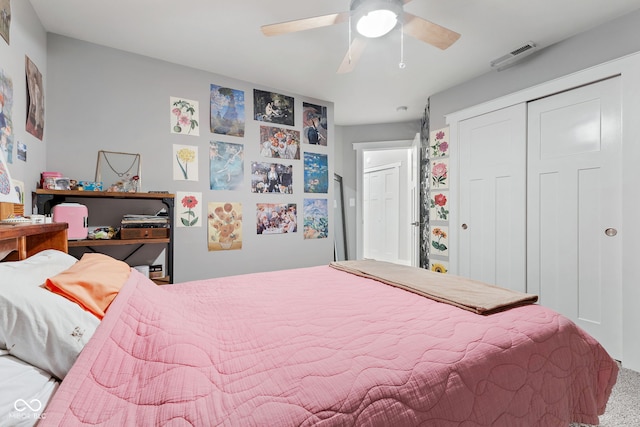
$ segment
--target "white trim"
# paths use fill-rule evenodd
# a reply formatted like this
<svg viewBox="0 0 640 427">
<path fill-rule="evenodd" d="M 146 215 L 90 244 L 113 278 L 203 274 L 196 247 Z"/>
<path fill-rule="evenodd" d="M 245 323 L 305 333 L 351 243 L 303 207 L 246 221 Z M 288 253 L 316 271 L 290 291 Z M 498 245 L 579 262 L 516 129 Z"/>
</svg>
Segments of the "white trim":
<svg viewBox="0 0 640 427">
<path fill-rule="evenodd" d="M 403 164 L 399 162 L 394 162 L 396 163 L 385 164 L 367 168 L 364 168 L 363 172 L 365 173 L 369 173 L 387 169 L 398 168 Z"/>
</svg>

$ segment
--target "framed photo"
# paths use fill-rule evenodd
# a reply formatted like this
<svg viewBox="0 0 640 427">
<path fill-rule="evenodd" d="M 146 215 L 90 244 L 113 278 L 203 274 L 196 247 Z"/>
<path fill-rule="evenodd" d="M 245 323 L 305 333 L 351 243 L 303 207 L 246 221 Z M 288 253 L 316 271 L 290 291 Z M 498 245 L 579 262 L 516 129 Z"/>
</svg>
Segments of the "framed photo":
<svg viewBox="0 0 640 427">
<path fill-rule="evenodd" d="M 56 178 L 55 181 L 54 189 L 57 190 L 70 190 L 71 188 L 70 179 L 68 178 Z"/>
</svg>

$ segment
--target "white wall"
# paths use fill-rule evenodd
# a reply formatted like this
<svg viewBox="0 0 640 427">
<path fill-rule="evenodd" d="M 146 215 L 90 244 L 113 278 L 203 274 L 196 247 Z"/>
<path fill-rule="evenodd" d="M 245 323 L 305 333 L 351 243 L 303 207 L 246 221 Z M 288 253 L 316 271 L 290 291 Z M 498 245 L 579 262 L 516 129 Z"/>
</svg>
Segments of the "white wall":
<svg viewBox="0 0 640 427">
<path fill-rule="evenodd" d="M 13 104 L 11 114 L 12 122 L 13 146 L 12 151 L 13 163 L 8 165 L 12 179 L 22 181 L 25 186 L 25 214 L 31 214 L 31 192 L 35 190 L 41 172 L 46 170 L 46 161 L 49 117 L 45 108 L 45 123 L 43 141 L 28 133 L 25 129 L 27 106 L 27 95 L 25 72 L 25 56 L 29 57 L 43 75 L 43 85 L 45 89 L 45 103 L 47 96 L 47 77 L 46 33 L 32 7 L 29 1 L 12 1 L 11 6 L 11 12 L 12 16 L 10 34 L 10 45 L 0 38 L 0 68 L 6 77 L 10 78 L 13 84 Z M 17 159 L 17 142 L 25 143 L 27 147 L 27 162 Z"/>
<path fill-rule="evenodd" d="M 251 194 L 249 179 L 252 161 L 270 162 L 259 154 L 259 126 L 264 123 L 253 120 L 253 89 L 267 90 L 295 97 L 295 129 L 302 131 L 302 100 L 328 107 L 329 135 L 330 143 L 327 147 L 317 146 L 309 150 L 329 155 L 329 180 L 331 185 L 334 167 L 333 153 L 335 145 L 333 122 L 333 104 L 327 101 L 311 99 L 254 84 L 53 34 L 48 34 L 48 95 L 47 100 L 49 149 L 47 167 L 75 179 L 90 180 L 94 178 L 98 150 L 106 150 L 141 154 L 143 191 L 156 190 L 201 192 L 203 196 L 203 216 L 207 213 L 206 202 L 241 202 L 243 209 L 243 246 L 241 250 L 208 252 L 206 227 L 190 228 L 175 228 L 174 282 L 204 278 L 324 264 L 333 260 L 333 210 L 329 209 L 329 238 L 303 240 L 303 198 L 333 198 L 333 186 L 329 185 L 329 194 L 303 194 L 303 160 L 294 160 L 294 195 Z M 209 97 L 211 83 L 244 91 L 246 104 L 246 135 L 242 138 L 209 133 Z M 209 141 L 220 141 L 244 144 L 244 189 L 235 191 L 212 191 L 209 187 Z M 297 203 L 299 228 L 295 234 L 257 235 L 255 228 L 256 203 Z M 173 96 L 198 101 L 200 110 L 200 137 L 171 134 L 169 123 L 169 100 Z M 172 144 L 197 146 L 199 155 L 199 181 L 174 181 L 172 177 Z M 309 149 L 309 144 L 301 143 L 301 151 Z"/>
</svg>

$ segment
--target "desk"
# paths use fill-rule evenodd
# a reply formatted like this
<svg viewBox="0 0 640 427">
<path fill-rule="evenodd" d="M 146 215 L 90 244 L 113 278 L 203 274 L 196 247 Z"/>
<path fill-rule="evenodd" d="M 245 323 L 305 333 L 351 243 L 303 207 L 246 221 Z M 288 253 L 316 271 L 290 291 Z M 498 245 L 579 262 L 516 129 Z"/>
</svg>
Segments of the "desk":
<svg viewBox="0 0 640 427">
<path fill-rule="evenodd" d="M 0 259 L 7 258 L 4 260 L 22 260 L 43 250 L 48 249 L 55 249 L 68 253 L 67 227 L 69 226 L 65 223 L 35 224 L 25 224 L 0 224 Z"/>
</svg>

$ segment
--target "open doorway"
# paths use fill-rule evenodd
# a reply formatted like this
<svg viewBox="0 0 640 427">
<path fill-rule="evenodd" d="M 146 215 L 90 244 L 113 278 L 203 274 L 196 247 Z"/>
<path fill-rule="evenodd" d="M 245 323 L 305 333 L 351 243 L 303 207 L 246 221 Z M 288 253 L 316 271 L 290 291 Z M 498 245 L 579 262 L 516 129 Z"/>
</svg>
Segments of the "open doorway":
<svg viewBox="0 0 640 427">
<path fill-rule="evenodd" d="M 418 266 L 419 250 L 419 194 L 418 167 L 419 139 L 414 140 L 365 143 L 356 143 L 353 148 L 357 150 L 357 246 L 357 259 L 367 258 L 407 265 Z"/>
</svg>

